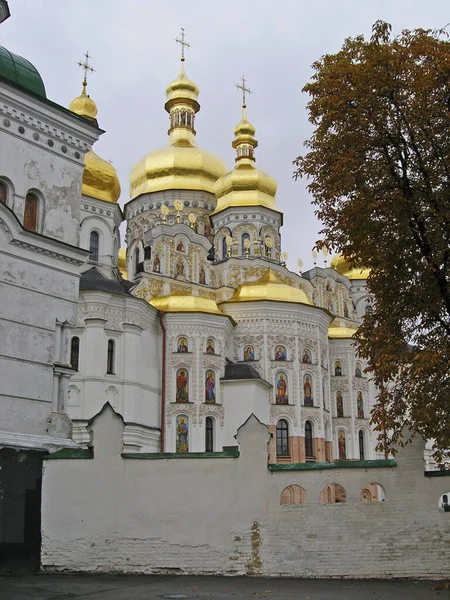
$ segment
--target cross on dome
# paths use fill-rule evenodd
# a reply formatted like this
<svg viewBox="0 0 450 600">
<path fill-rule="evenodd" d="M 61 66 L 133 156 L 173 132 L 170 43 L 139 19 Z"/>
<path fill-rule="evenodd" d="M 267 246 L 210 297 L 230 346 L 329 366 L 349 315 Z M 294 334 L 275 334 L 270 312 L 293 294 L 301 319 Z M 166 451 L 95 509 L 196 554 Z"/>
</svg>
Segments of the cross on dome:
<svg viewBox="0 0 450 600">
<path fill-rule="evenodd" d="M 246 86 L 246 80 L 244 76 L 242 76 L 241 80 L 241 84 L 235 84 L 236 88 L 242 90 L 242 106 L 246 108 L 246 93 L 250 94 L 253 92 L 248 88 Z"/>
<path fill-rule="evenodd" d="M 90 72 L 95 72 L 94 68 L 89 64 L 89 59 L 93 57 L 89 56 L 88 51 L 87 50 L 84 56 L 84 62 L 80 61 L 79 60 L 77 64 L 84 70 L 83 88 L 85 89 L 87 84 L 87 73 Z"/>
<path fill-rule="evenodd" d="M 185 29 L 181 27 L 181 40 L 177 37 L 173 40 L 180 44 L 182 49 L 181 52 L 181 61 L 184 62 L 185 60 L 185 47 L 190 49 L 191 45 L 185 40 L 186 35 L 185 34 Z"/>
</svg>

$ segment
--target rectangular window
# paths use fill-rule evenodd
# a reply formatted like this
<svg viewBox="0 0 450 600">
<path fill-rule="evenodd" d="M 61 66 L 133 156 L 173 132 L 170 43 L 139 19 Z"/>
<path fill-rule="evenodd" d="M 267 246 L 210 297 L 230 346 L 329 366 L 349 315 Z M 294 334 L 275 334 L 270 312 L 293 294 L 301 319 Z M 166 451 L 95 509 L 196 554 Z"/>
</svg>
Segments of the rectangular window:
<svg viewBox="0 0 450 600">
<path fill-rule="evenodd" d="M 107 354 L 107 374 L 114 374 L 115 372 L 115 341 L 111 339 L 109 341 L 108 339 Z"/>
</svg>

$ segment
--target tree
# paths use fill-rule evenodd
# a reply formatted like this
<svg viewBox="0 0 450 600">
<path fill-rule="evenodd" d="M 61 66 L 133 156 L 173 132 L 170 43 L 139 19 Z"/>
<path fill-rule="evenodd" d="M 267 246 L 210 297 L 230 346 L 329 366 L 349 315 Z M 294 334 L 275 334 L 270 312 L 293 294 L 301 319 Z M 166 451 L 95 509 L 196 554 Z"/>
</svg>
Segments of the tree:
<svg viewBox="0 0 450 600">
<path fill-rule="evenodd" d="M 324 225 L 318 245 L 336 249 L 354 265 L 363 265 L 371 270 L 367 285 L 375 301 L 373 314 L 367 316 L 355 337 L 379 392 L 371 419 L 378 431 L 379 449 L 386 450 L 401 440 L 400 430 L 405 423 L 428 439 L 434 438 L 438 449 L 450 448 L 450 86 L 450 46 L 445 32 L 419 29 L 392 37 L 390 24 L 379 21 L 374 24 L 371 39 L 367 40 L 362 36 L 347 39 L 338 53 L 324 56 L 313 65 L 314 75 L 304 89 L 310 96 L 308 107 L 310 120 L 316 129 L 305 145 L 308 153 L 295 159 L 296 175 L 309 178 L 308 188 L 318 209 L 316 213 Z"/>
</svg>

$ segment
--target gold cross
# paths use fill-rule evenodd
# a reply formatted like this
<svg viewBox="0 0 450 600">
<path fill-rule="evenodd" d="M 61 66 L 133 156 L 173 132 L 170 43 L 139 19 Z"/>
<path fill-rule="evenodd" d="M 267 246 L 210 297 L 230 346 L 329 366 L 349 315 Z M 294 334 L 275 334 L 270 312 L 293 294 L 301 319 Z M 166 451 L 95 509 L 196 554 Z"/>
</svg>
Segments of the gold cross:
<svg viewBox="0 0 450 600">
<path fill-rule="evenodd" d="M 181 39 L 177 38 L 173 39 L 178 43 L 180 43 L 182 48 L 181 61 L 185 61 L 185 47 L 189 48 L 192 46 L 187 42 L 185 40 L 185 29 L 181 27 Z"/>
<path fill-rule="evenodd" d="M 83 86 L 86 87 L 87 83 L 87 75 L 88 71 L 90 72 L 94 72 L 94 71 L 93 67 L 89 64 L 89 58 L 93 58 L 89 55 L 87 51 L 84 56 L 84 62 L 80 61 L 77 63 L 84 71 L 84 75 Z"/>
<path fill-rule="evenodd" d="M 250 89 L 246 87 L 246 81 L 244 76 L 243 75 L 241 79 L 242 83 L 240 84 L 235 84 L 237 88 L 242 90 L 242 95 L 243 99 L 242 102 L 243 107 L 247 106 L 246 105 L 246 97 L 245 95 L 247 91 L 248 95 L 252 93 Z"/>
</svg>

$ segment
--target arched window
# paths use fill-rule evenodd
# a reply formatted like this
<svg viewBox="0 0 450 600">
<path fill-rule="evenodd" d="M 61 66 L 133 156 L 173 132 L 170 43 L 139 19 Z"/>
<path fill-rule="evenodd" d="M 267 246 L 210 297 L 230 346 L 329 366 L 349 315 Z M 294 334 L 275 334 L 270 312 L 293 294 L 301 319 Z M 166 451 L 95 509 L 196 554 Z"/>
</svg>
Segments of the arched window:
<svg viewBox="0 0 450 600">
<path fill-rule="evenodd" d="M 7 204 L 8 192 L 6 185 L 6 184 L 1 181 L 0 182 L 0 202 L 6 205 Z"/>
<path fill-rule="evenodd" d="M 36 231 L 37 225 L 38 201 L 35 195 L 29 193 L 26 195 L 24 213 L 24 228 L 30 231 Z"/>
<path fill-rule="evenodd" d="M 111 339 L 108 340 L 107 349 L 107 374 L 114 374 L 115 372 L 115 341 Z"/>
<path fill-rule="evenodd" d="M 372 315 L 373 313 L 373 307 L 370 305 L 366 305 L 365 310 L 365 315 Z"/>
<path fill-rule="evenodd" d="M 89 260 L 94 262 L 98 262 L 99 256 L 99 236 L 98 232 L 94 231 L 91 231 L 90 236 L 90 241 L 89 252 L 90 250 Z"/>
<path fill-rule="evenodd" d="M 310 421 L 306 421 L 305 424 L 305 456 L 309 458 L 314 456 L 313 451 L 313 444 L 312 425 Z"/>
<path fill-rule="evenodd" d="M 359 445 L 359 459 L 362 461 L 366 460 L 365 459 L 365 446 L 364 431 L 360 430 L 358 435 Z"/>
<path fill-rule="evenodd" d="M 276 433 L 276 440 L 277 456 L 289 456 L 289 439 L 288 441 L 289 434 L 289 430 L 287 421 L 283 419 L 280 419 L 277 424 Z"/>
<path fill-rule="evenodd" d="M 243 256 L 247 256 L 249 252 L 250 248 L 250 236 L 247 232 L 242 234 L 241 243 L 241 255 Z"/>
<path fill-rule="evenodd" d="M 301 486 L 295 485 L 290 485 L 284 489 L 281 495 L 280 502 L 281 505 L 290 505 L 294 504 L 301 505 L 299 504 L 307 505 L 307 495 L 305 491 Z"/>
<path fill-rule="evenodd" d="M 342 365 L 341 361 L 336 361 L 335 364 L 334 371 L 335 376 L 342 376 Z"/>
<path fill-rule="evenodd" d="M 79 369 L 79 353 L 80 341 L 78 337 L 74 337 L 71 340 L 71 344 L 70 361 L 72 368 L 76 371 L 80 370 Z"/>
<path fill-rule="evenodd" d="M 139 267 L 140 263 L 139 256 L 139 248 L 136 248 L 134 256 L 135 263 L 134 268 L 135 266 L 134 270 L 135 274 L 139 272 Z"/>
<path fill-rule="evenodd" d="M 227 244 L 226 240 L 226 236 L 223 236 L 222 239 L 222 259 L 223 259 L 227 258 L 228 252 Z"/>
<path fill-rule="evenodd" d="M 205 452 L 214 452 L 214 419 L 211 417 L 206 417 L 205 424 Z"/>
</svg>

